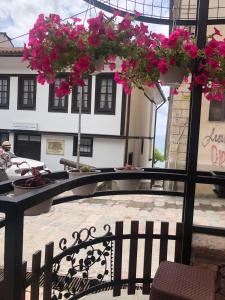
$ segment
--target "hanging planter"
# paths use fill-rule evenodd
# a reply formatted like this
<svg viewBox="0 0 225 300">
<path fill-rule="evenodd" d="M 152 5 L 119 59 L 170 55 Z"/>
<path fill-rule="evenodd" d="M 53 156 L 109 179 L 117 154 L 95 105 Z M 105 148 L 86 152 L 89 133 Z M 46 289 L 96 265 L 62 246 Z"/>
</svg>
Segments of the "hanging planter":
<svg viewBox="0 0 225 300">
<path fill-rule="evenodd" d="M 76 23 L 82 20 L 74 19 L 66 24 L 58 15 L 52 14 L 47 17 L 40 14 L 34 26 L 29 32 L 29 44 L 24 46 L 23 60 L 29 62 L 29 67 L 38 73 L 37 80 L 41 84 L 54 82 L 58 74 L 67 70 L 68 74 L 68 81 L 64 81 L 54 90 L 57 96 L 62 97 L 71 93 L 74 85 L 83 86 L 85 78 L 94 72 L 101 72 L 104 67 L 104 63 L 109 65 L 110 70 L 115 72 L 115 80 L 118 84 L 122 84 L 126 94 L 130 94 L 133 87 L 141 88 L 143 86 L 154 87 L 160 79 L 165 85 L 179 86 L 184 77 L 196 70 L 190 88 L 194 85 L 200 85 L 208 100 L 222 100 L 225 89 L 225 61 L 224 57 L 225 51 L 225 40 L 221 38 L 216 40 L 216 36 L 221 36 L 220 31 L 215 28 L 213 33 L 209 36 L 205 49 L 199 49 L 194 38 L 189 31 L 183 28 L 177 28 L 168 37 L 154 32 L 149 32 L 148 27 L 143 24 L 138 24 L 134 22 L 138 15 L 132 16 L 128 14 L 118 22 L 115 15 L 109 18 L 99 11 L 98 16 L 87 20 L 87 26 Z M 118 70 L 114 58 L 120 58 L 122 64 Z M 198 59 L 198 66 L 197 71 L 194 64 Z M 182 64 L 182 69 L 178 68 Z"/>
<path fill-rule="evenodd" d="M 179 87 L 183 80 L 185 75 L 185 71 L 184 68 L 176 66 L 170 66 L 168 70 L 165 74 L 160 74 L 160 80 L 163 84 L 168 86 Z"/>
<path fill-rule="evenodd" d="M 116 180 L 118 186 L 120 190 L 135 190 L 139 188 L 141 181 L 140 179 L 130 179 L 126 180 Z M 130 165 L 126 165 L 126 166 L 119 168 L 115 168 L 115 172 L 128 172 L 126 173 L 133 172 L 143 172 L 144 170 L 144 169 L 136 167 Z"/>
<path fill-rule="evenodd" d="M 14 191 L 14 195 L 16 196 L 33 191 L 37 191 L 36 190 L 46 186 L 54 182 L 49 179 L 42 176 L 38 169 L 32 168 L 34 169 L 26 169 L 21 172 L 21 175 L 25 175 L 26 173 L 31 172 L 33 176 L 31 178 L 21 179 L 17 180 L 13 182 Z M 34 216 L 49 212 L 51 208 L 53 202 L 53 198 L 49 198 L 41 203 L 30 208 L 26 210 L 25 209 L 24 215 L 27 216 Z"/>
<path fill-rule="evenodd" d="M 75 169 L 73 169 L 69 170 L 68 175 L 69 173 L 69 179 L 73 179 L 84 176 L 96 174 L 102 171 L 85 166 L 80 169 L 81 170 Z M 72 191 L 74 195 L 85 196 L 93 194 L 95 191 L 97 186 L 97 182 L 95 183 L 88 184 L 72 189 Z"/>
</svg>

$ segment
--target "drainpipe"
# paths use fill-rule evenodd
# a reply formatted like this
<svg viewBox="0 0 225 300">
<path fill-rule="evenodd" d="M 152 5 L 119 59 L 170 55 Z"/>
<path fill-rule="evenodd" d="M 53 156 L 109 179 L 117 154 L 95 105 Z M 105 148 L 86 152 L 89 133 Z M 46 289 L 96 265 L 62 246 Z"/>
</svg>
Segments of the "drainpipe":
<svg viewBox="0 0 225 300">
<path fill-rule="evenodd" d="M 128 99 L 127 97 L 128 102 L 127 109 L 126 126 L 125 140 L 125 144 L 124 159 L 124 165 L 126 165 L 128 161 L 128 147 L 129 137 L 129 133 L 130 117 L 130 113 L 131 99 L 131 95 L 129 95 Z"/>
</svg>

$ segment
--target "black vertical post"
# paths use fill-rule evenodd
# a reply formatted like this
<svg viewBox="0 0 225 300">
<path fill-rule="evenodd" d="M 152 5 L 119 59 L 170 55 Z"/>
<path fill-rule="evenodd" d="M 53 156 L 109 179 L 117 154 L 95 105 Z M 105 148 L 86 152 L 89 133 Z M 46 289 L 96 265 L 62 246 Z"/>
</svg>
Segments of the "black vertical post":
<svg viewBox="0 0 225 300">
<path fill-rule="evenodd" d="M 127 108 L 126 125 L 125 142 L 124 160 L 124 164 L 125 166 L 128 162 L 128 154 L 129 138 L 129 133 L 130 121 L 130 117 L 131 101 L 131 95 L 129 95 L 128 98 Z"/>
<path fill-rule="evenodd" d="M 191 252 L 192 234 L 194 207 L 196 179 L 198 152 L 199 136 L 201 113 L 202 90 L 201 86 L 196 86 L 193 90 L 191 97 L 189 120 L 188 149 L 187 147 L 187 164 L 186 168 L 187 174 L 187 178 L 185 184 L 185 188 L 184 207 L 183 211 L 184 233 L 183 251 L 182 260 L 183 263 L 188 264 L 190 263 Z M 208 14 L 209 0 L 198 0 L 197 19 L 196 35 L 197 41 L 197 46 L 200 48 L 204 48 L 206 41 L 207 30 Z M 198 62 L 196 60 L 195 73 L 197 70 L 197 66 Z"/>
<path fill-rule="evenodd" d="M 6 213 L 5 237 L 4 262 L 4 299 L 11 300 L 18 300 L 21 298 L 22 286 L 22 262 L 23 240 L 23 229 L 24 213 L 21 211 L 20 213 L 16 208 Z"/>
</svg>

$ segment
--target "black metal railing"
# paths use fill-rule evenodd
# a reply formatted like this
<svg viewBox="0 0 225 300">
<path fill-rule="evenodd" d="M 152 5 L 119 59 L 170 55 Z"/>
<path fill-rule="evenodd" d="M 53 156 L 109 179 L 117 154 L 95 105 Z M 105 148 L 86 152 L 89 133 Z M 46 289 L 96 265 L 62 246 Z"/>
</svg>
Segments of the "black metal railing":
<svg viewBox="0 0 225 300">
<path fill-rule="evenodd" d="M 91 183 L 98 182 L 116 180 L 138 179 L 153 180 L 163 180 L 183 182 L 188 178 L 183 170 L 163 169 L 151 169 L 145 168 L 143 172 L 112 172 L 113 169 L 108 168 L 106 169 L 101 169 L 101 173 L 92 175 L 84 176 L 74 179 L 68 179 L 68 173 L 64 171 L 50 174 L 46 176 L 59 181 L 30 193 L 28 193 L 14 197 L 7 197 L 4 193 L 13 192 L 13 185 L 9 182 L 1 183 L 0 187 L 2 195 L 0 197 L 0 212 L 5 213 L 5 219 L 0 221 L 0 227 L 5 227 L 5 247 L 4 270 L 4 277 L 5 299 L 13 300 L 18 299 L 23 288 L 22 283 L 18 280 L 22 271 L 23 228 L 24 214 L 25 210 L 43 202 L 50 197 L 55 197 L 52 205 L 55 205 L 84 198 L 88 198 L 96 196 L 126 194 L 143 194 L 164 195 L 184 197 L 184 192 L 178 192 L 166 190 L 156 190 L 152 189 L 128 191 L 112 190 L 97 192 L 92 195 L 80 196 L 73 195 L 64 197 L 59 195 L 66 191 L 70 190 L 77 187 Z M 223 185 L 225 181 L 224 174 L 218 172 L 214 175 L 210 172 L 197 172 L 196 183 Z M 192 226 L 192 232 L 197 232 L 225 236 L 225 229 L 221 228 L 202 226 Z M 184 256 L 185 248 L 183 248 L 182 257 Z M 183 220 L 185 229 L 185 220 Z"/>
</svg>

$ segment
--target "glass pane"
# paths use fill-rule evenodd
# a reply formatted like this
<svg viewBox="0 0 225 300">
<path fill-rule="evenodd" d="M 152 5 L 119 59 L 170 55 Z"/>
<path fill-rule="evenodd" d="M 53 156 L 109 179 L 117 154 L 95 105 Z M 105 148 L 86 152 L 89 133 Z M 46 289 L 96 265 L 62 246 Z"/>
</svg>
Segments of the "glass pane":
<svg viewBox="0 0 225 300">
<path fill-rule="evenodd" d="M 112 93 L 112 86 L 109 86 L 108 89 L 108 93 Z"/>
<path fill-rule="evenodd" d="M 106 79 L 102 79 L 101 84 L 101 86 L 107 86 L 107 80 Z"/>
<path fill-rule="evenodd" d="M 101 93 L 106 93 L 106 86 L 102 86 L 101 89 Z"/>
<path fill-rule="evenodd" d="M 54 107 L 58 107 L 59 103 L 59 100 L 55 98 L 54 101 Z"/>
<path fill-rule="evenodd" d="M 41 141 L 41 137 L 39 136 L 30 136 L 30 141 L 39 142 Z"/>
<path fill-rule="evenodd" d="M 108 81 L 108 86 L 112 86 L 113 85 L 113 81 L 114 80 L 110 79 Z"/>
<path fill-rule="evenodd" d="M 105 101 L 106 99 L 106 95 L 105 94 L 101 94 L 101 98 L 100 99 L 101 101 Z"/>
<path fill-rule="evenodd" d="M 105 102 L 100 101 L 100 107 L 101 109 L 105 107 Z"/>
<path fill-rule="evenodd" d="M 17 140 L 24 141 L 28 141 L 29 140 L 29 136 L 27 135 L 18 135 L 17 138 Z"/>
</svg>

